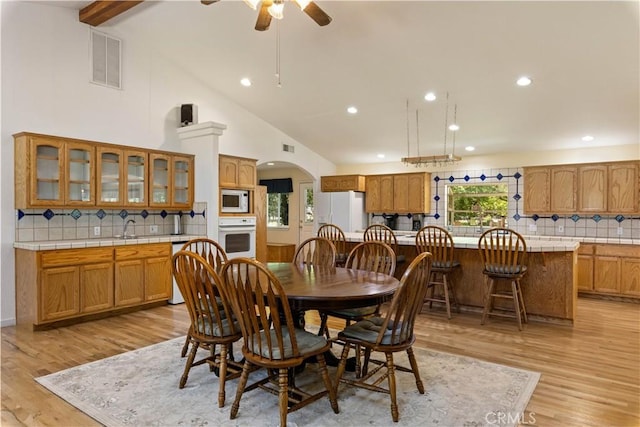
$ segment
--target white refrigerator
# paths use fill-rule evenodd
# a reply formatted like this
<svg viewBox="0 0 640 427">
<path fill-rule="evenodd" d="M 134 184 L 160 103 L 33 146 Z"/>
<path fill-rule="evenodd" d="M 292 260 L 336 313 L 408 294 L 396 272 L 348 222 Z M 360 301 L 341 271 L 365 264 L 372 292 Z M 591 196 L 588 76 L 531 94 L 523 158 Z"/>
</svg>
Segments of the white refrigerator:
<svg viewBox="0 0 640 427">
<path fill-rule="evenodd" d="M 361 192 L 348 191 L 348 192 L 316 192 L 315 209 L 318 222 L 318 226 L 329 223 L 337 225 L 345 232 L 354 232 L 364 230 L 368 224 L 367 215 L 365 211 L 365 194 Z"/>
</svg>

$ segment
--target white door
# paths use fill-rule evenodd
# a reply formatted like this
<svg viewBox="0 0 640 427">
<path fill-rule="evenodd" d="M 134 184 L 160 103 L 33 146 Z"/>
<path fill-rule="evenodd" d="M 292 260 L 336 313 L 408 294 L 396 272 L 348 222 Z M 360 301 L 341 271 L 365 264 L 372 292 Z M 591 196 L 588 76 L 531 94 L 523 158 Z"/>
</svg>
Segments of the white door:
<svg viewBox="0 0 640 427">
<path fill-rule="evenodd" d="M 313 183 L 300 183 L 299 188 L 300 192 L 299 203 L 299 244 L 308 238 L 315 237 L 314 224 L 315 211 L 314 210 L 314 198 Z"/>
</svg>

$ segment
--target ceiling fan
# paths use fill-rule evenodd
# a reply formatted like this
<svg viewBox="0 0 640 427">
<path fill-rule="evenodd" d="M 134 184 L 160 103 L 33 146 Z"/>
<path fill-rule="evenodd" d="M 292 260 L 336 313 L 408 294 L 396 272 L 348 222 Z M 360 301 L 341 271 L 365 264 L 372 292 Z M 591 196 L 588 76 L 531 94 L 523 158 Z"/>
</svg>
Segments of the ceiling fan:
<svg viewBox="0 0 640 427">
<path fill-rule="evenodd" d="M 281 20 L 283 16 L 284 0 L 244 0 L 255 11 L 260 3 L 260 8 L 255 27 L 257 31 L 264 31 L 268 29 L 270 25 L 272 17 Z M 301 9 L 319 25 L 323 26 L 327 25 L 331 22 L 332 18 L 328 15 L 316 4 L 312 1 L 306 0 L 293 0 Z M 207 5 L 217 2 L 218 0 L 201 0 L 201 3 Z"/>
</svg>

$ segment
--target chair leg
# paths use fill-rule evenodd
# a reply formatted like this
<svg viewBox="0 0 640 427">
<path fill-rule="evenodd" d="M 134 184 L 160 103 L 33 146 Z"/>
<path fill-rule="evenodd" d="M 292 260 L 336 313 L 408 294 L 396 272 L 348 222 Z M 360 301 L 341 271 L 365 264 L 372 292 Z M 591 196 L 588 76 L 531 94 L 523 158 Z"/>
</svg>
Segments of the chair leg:
<svg viewBox="0 0 640 427">
<path fill-rule="evenodd" d="M 248 377 L 250 369 L 250 361 L 245 360 L 243 367 L 242 373 L 237 387 L 235 399 L 230 412 L 230 419 L 236 419 L 239 408 L 240 401 L 248 380 Z"/>
<path fill-rule="evenodd" d="M 280 423 L 280 427 L 286 427 L 287 416 L 288 410 L 288 389 L 289 373 L 287 368 L 280 368 L 278 377 L 279 389 L 279 403 Z"/>
<path fill-rule="evenodd" d="M 341 356 L 340 361 L 337 368 L 335 386 L 335 395 L 338 396 L 338 388 L 346 367 L 346 364 L 350 347 L 347 343 L 344 344 Z"/>
<path fill-rule="evenodd" d="M 451 318 L 451 312 L 450 305 L 449 288 L 447 279 L 447 275 L 446 273 L 442 273 L 442 279 L 443 293 L 444 293 L 447 316 L 450 321 Z"/>
<path fill-rule="evenodd" d="M 361 360 L 361 346 L 359 345 L 355 345 L 355 359 L 356 357 L 355 364 L 355 372 L 356 378 L 360 378 L 361 376 L 362 369 Z"/>
<path fill-rule="evenodd" d="M 488 282 L 488 289 L 487 293 L 485 297 L 485 303 L 482 315 L 481 325 L 484 325 L 487 315 L 491 311 L 493 299 L 492 295 L 494 290 L 495 283 L 493 279 L 489 278 L 484 282 Z"/>
<path fill-rule="evenodd" d="M 410 362 L 410 365 L 416 381 L 416 385 L 420 394 L 424 394 L 425 391 L 424 386 L 420 377 L 417 363 L 413 349 L 410 346 L 407 350 L 407 354 Z"/>
<path fill-rule="evenodd" d="M 528 323 L 528 321 L 525 304 L 524 299 L 522 293 L 522 289 L 520 279 L 516 280 L 519 298 L 523 314 L 524 323 Z"/>
<path fill-rule="evenodd" d="M 185 357 L 187 353 L 188 349 L 191 339 L 191 337 L 189 333 L 188 332 L 181 352 L 181 357 Z"/>
<path fill-rule="evenodd" d="M 399 412 L 397 404 L 397 395 L 395 373 L 395 368 L 393 360 L 393 353 L 385 353 L 388 377 L 389 392 L 391 401 L 391 410 L 392 418 L 394 422 L 398 422 L 399 416 Z"/>
<path fill-rule="evenodd" d="M 511 283 L 512 292 L 513 296 L 515 313 L 519 330 L 522 330 L 522 326 L 521 311 L 520 304 L 516 282 L 514 279 Z"/>
<path fill-rule="evenodd" d="M 329 395 L 330 404 L 334 413 L 339 414 L 339 409 L 336 396 L 336 389 L 334 388 L 329 375 L 325 359 L 323 354 L 317 354 L 317 358 L 322 378 Z"/>
<path fill-rule="evenodd" d="M 191 367 L 195 358 L 197 351 L 199 347 L 199 342 L 193 342 L 192 348 L 185 365 L 185 368 L 182 376 L 180 380 L 179 387 L 180 389 L 184 388 L 188 379 L 188 375 Z"/>
<path fill-rule="evenodd" d="M 320 327 L 318 332 L 318 336 L 320 336 L 325 335 L 326 339 L 330 339 L 330 338 L 327 325 L 328 317 L 328 316 L 325 312 L 320 312 L 320 320 L 321 318 Z"/>
<path fill-rule="evenodd" d="M 228 345 L 221 345 L 219 368 L 219 385 L 218 404 L 219 408 L 224 407 L 226 395 L 225 394 L 225 388 L 227 368 L 227 359 Z"/>
</svg>

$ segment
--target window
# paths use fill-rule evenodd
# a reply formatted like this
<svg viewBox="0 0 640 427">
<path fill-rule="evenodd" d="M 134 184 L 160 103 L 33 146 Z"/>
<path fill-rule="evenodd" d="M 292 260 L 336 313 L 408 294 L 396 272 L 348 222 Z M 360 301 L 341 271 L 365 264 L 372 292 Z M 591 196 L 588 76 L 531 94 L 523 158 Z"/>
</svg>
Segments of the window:
<svg viewBox="0 0 640 427">
<path fill-rule="evenodd" d="M 267 227 L 284 227 L 289 225 L 289 193 L 269 193 L 267 199 Z"/>
<path fill-rule="evenodd" d="M 447 226 L 492 227 L 505 226 L 506 222 L 508 201 L 508 184 L 483 184 L 481 185 L 453 185 L 447 186 Z"/>
</svg>

